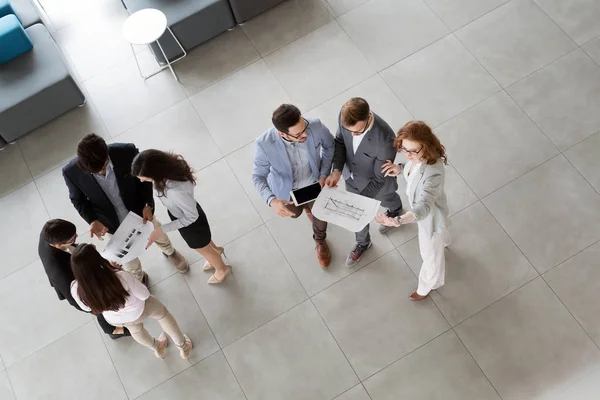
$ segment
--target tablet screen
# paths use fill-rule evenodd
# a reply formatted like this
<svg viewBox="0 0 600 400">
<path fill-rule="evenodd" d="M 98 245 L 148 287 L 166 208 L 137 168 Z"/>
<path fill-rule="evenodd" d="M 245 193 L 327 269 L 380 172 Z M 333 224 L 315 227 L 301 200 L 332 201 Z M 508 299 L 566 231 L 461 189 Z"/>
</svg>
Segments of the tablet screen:
<svg viewBox="0 0 600 400">
<path fill-rule="evenodd" d="M 321 187 L 318 182 L 311 185 L 292 191 L 292 196 L 294 201 L 296 205 L 301 205 L 308 202 L 315 200 L 318 196 L 321 191 Z"/>
</svg>

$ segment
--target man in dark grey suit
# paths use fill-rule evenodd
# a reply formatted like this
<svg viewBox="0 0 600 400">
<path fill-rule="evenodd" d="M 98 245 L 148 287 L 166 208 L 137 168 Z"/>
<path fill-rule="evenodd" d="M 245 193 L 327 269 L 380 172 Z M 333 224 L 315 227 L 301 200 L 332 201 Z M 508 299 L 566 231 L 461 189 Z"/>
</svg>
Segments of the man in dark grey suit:
<svg viewBox="0 0 600 400">
<path fill-rule="evenodd" d="M 328 186 L 335 187 L 343 175 L 347 191 L 381 201 L 382 206 L 387 208 L 386 215 L 392 217 L 400 215 L 402 203 L 397 191 L 398 187 L 397 180 L 393 177 L 385 177 L 382 171 L 382 165 L 388 160 L 393 161 L 396 155 L 396 150 L 393 145 L 395 134 L 391 127 L 380 117 L 371 111 L 368 102 L 361 98 L 352 98 L 345 103 L 340 113 L 335 141 L 335 149 L 333 161 L 333 171 L 326 181 Z M 351 267 L 357 264 L 366 250 L 371 247 L 369 224 L 356 234 L 357 243 L 346 259 L 346 266 Z M 389 227 L 379 228 L 382 233 L 388 232 Z"/>
</svg>

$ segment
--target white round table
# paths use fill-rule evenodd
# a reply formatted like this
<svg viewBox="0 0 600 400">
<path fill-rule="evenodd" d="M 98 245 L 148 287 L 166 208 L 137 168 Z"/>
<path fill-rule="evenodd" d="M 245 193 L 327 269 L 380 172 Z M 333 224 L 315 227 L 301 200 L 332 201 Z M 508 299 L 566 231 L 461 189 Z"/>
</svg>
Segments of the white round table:
<svg viewBox="0 0 600 400">
<path fill-rule="evenodd" d="M 177 81 L 179 79 L 173 69 L 172 64 L 184 58 L 187 54 L 185 50 L 171 30 L 168 25 L 166 15 L 160 10 L 148 8 L 140 10 L 130 15 L 125 22 L 123 28 L 123 37 L 130 43 L 140 75 L 145 79 L 155 75 L 168 67 Z M 149 45 L 156 42 L 165 60 L 166 64 L 157 71 L 147 76 L 143 75 L 133 45 Z M 158 39 L 167 31 L 170 33 L 183 52 L 182 56 L 173 61 L 169 61 Z"/>
</svg>

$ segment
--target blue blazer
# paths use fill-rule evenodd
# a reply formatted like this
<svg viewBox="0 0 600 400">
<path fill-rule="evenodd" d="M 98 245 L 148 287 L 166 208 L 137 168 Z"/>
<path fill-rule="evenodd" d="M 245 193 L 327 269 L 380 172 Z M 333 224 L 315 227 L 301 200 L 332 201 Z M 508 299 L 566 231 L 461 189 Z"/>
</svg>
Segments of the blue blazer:
<svg viewBox="0 0 600 400">
<path fill-rule="evenodd" d="M 256 140 L 254 160 L 253 179 L 254 186 L 264 201 L 268 204 L 273 197 L 289 201 L 293 182 L 291 164 L 282 139 L 276 128 L 272 127 Z M 328 176 L 330 172 L 334 153 L 334 139 L 329 130 L 320 120 L 307 118 L 309 125 L 307 131 L 308 136 L 306 142 L 308 148 L 310 165 L 313 179 L 317 181 L 322 177 Z"/>
</svg>

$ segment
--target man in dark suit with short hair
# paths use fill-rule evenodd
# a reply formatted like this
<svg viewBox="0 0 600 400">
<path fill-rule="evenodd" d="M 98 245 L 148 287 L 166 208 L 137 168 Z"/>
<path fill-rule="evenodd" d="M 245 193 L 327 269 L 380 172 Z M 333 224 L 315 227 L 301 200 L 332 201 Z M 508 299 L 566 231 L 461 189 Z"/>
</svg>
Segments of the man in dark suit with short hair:
<svg viewBox="0 0 600 400">
<path fill-rule="evenodd" d="M 77 310 L 85 312 L 79 306 L 72 296 L 71 291 L 71 284 L 75 279 L 70 262 L 71 252 L 76 246 L 75 242 L 77 237 L 75 224 L 61 219 L 54 219 L 47 222 L 44 226 L 40 235 L 38 247 L 38 253 L 43 266 L 49 280 L 50 284 L 56 291 L 59 300 L 66 300 Z M 117 328 L 109 324 L 104 318 L 102 314 L 96 315 L 99 324 L 105 333 L 114 339 L 130 335 L 128 331 L 121 327 Z"/>
<path fill-rule="evenodd" d="M 116 143 L 109 145 L 100 137 L 94 134 L 88 134 L 78 144 L 77 157 L 70 161 L 62 170 L 72 203 L 83 219 L 90 224 L 90 236 L 96 235 L 101 241 L 106 233 L 113 234 L 130 211 L 140 215 L 145 221 L 151 221 L 156 227 L 161 224 L 153 215 L 154 205 L 152 183 L 142 182 L 130 173 L 132 161 L 139 152 L 135 145 L 128 143 Z M 189 265 L 186 259 L 174 249 L 166 233 L 155 242 L 174 267 L 181 272 L 187 271 Z M 140 261 L 136 259 L 123 265 L 123 269 L 130 273 L 140 281 L 147 283 L 147 275 L 142 269 Z"/>
<path fill-rule="evenodd" d="M 393 144 L 395 134 L 391 127 L 380 117 L 371 111 L 369 104 L 364 98 L 355 97 L 347 101 L 340 112 L 338 129 L 335 139 L 335 150 L 333 160 L 332 172 L 326 180 L 328 186 L 335 187 L 343 174 L 348 192 L 379 200 L 382 206 L 387 208 L 386 215 L 392 217 L 398 216 L 402 208 L 402 202 L 397 192 L 398 184 L 395 177 L 386 177 L 382 172 L 382 166 L 387 161 L 393 161 L 396 155 L 396 150 Z M 351 267 L 357 264 L 363 255 L 371 246 L 369 230 L 369 224 L 356 234 L 356 244 L 346 260 L 346 266 Z M 390 228 L 382 225 L 379 232 L 386 233 Z"/>
</svg>

